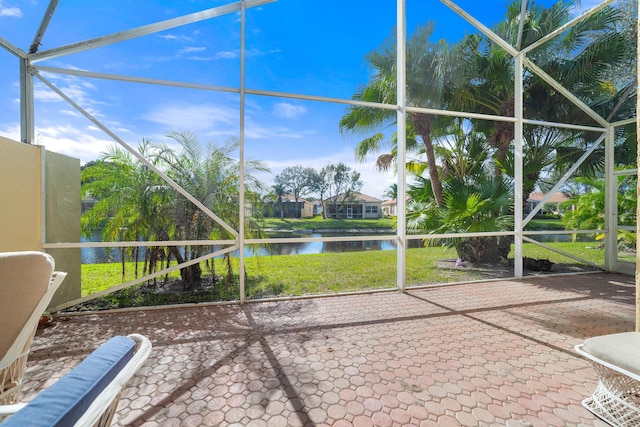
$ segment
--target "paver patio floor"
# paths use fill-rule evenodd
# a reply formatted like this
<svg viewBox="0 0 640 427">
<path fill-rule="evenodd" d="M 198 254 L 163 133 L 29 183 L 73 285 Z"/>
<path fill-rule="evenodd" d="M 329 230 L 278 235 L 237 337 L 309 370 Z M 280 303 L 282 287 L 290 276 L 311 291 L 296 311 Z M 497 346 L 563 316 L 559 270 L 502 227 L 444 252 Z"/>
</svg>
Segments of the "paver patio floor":
<svg viewBox="0 0 640 427">
<path fill-rule="evenodd" d="M 530 278 L 438 287 L 415 290 L 296 300 L 80 315 L 38 332 L 30 354 L 24 389 L 28 399 L 68 371 L 100 344 L 115 334 L 141 333 L 151 338 L 154 348 L 149 360 L 125 388 L 116 416 L 116 425 L 149 426 L 432 426 L 605 426 L 579 403 L 593 391 L 597 380 L 593 369 L 573 351 L 573 346 L 587 337 L 635 329 L 635 288 L 633 276 L 600 273 L 592 274 Z"/>
</svg>

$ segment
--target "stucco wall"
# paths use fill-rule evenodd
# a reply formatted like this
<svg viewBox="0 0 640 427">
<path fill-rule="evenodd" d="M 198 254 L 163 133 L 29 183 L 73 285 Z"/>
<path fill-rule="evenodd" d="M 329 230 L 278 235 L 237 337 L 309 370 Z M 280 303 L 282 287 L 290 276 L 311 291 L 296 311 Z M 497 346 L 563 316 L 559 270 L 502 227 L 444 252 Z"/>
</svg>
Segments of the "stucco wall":
<svg viewBox="0 0 640 427">
<path fill-rule="evenodd" d="M 43 217 L 42 194 L 43 182 L 41 164 L 44 156 L 46 164 L 44 182 L 46 193 L 44 213 L 46 213 L 46 242 L 78 242 L 80 238 L 80 162 L 76 159 L 50 152 L 45 152 L 43 147 L 26 144 L 0 137 L 0 236 L 0 251 L 42 250 Z M 67 276 L 51 303 L 52 307 L 80 296 L 81 282 L 81 261 L 79 249 L 51 249 L 45 251 L 53 254 L 56 264 L 56 271 L 67 271 Z"/>
<path fill-rule="evenodd" d="M 46 150 L 45 157 L 45 177 L 46 199 L 45 207 L 46 219 L 46 243 L 69 242 L 79 242 L 81 233 L 80 226 L 81 203 L 80 198 L 80 160 Z M 67 271 L 67 276 L 52 300 L 51 307 L 81 297 L 81 257 L 79 248 L 71 249 L 46 249 L 56 260 L 56 271 Z"/>
<path fill-rule="evenodd" d="M 42 147 L 25 144 L 0 137 L 0 201 L 0 251 L 5 252 L 10 251 L 41 250 L 41 159 Z"/>
</svg>

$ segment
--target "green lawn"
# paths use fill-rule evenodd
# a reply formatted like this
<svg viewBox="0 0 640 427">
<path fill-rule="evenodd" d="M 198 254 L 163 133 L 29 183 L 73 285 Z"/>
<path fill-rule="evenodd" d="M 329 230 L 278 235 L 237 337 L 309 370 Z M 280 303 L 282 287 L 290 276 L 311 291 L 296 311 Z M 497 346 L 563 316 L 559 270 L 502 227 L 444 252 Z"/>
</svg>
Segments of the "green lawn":
<svg viewBox="0 0 640 427">
<path fill-rule="evenodd" d="M 378 251 L 373 251 L 296 255 L 249 257 L 245 258 L 246 282 L 246 296 L 251 299 L 259 298 L 323 294 L 374 289 L 385 289 L 394 288 L 397 281 L 396 251 Z M 407 249 L 406 274 L 408 286 L 478 280 L 491 277 L 492 269 L 451 268 L 451 263 L 438 267 L 438 261 L 456 259 L 454 249 L 438 247 Z M 174 294 L 158 294 L 149 286 L 137 286 L 102 298 L 105 308 L 110 308 L 127 306 L 210 301 L 235 300 L 239 298 L 237 259 L 232 259 L 235 281 L 229 284 L 219 282 L 212 286 L 209 273 L 208 285 L 196 291 Z M 81 294 L 85 296 L 122 283 L 122 268 L 120 264 L 84 264 L 82 268 L 83 285 Z M 574 243 L 554 243 L 550 245 L 597 264 L 603 264 L 603 251 L 590 243 L 578 242 Z M 580 264 L 573 260 L 533 244 L 524 244 L 524 255 L 528 257 L 547 259 L 557 264 Z M 223 277 L 225 267 L 219 259 L 215 261 L 216 276 Z M 125 281 L 134 279 L 133 263 L 126 265 Z M 170 278 L 179 278 L 179 272 L 173 272 Z M 510 267 L 502 266 L 508 273 Z"/>
</svg>

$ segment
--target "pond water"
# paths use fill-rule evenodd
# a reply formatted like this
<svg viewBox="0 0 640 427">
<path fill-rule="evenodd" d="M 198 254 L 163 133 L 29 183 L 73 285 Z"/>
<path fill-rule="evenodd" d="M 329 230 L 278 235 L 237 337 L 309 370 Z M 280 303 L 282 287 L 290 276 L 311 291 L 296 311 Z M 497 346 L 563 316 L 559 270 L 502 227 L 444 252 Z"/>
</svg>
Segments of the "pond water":
<svg viewBox="0 0 640 427">
<path fill-rule="evenodd" d="M 245 256 L 284 255 L 310 254 L 381 250 L 395 250 L 396 246 L 395 240 L 370 240 L 333 242 L 296 242 L 272 244 L 268 246 L 251 245 L 245 249 Z M 120 252 L 118 248 L 81 248 L 81 255 L 82 263 L 97 263 L 114 262 L 120 260 Z M 329 233 L 307 233 L 303 234 L 291 233 L 270 233 L 269 238 L 303 238 L 337 237 L 337 234 Z M 90 240 L 83 237 L 82 242 L 100 242 L 100 236 L 98 235 Z M 361 233 L 348 233 L 349 236 L 366 235 Z M 230 256 L 238 256 L 238 251 L 234 251 Z M 141 259 L 144 253 L 144 248 L 141 248 Z"/>
<path fill-rule="evenodd" d="M 331 253 L 382 250 L 396 250 L 396 240 L 388 240 L 367 240 L 335 242 L 296 242 L 272 244 L 267 247 L 255 245 L 245 248 L 245 256 L 286 255 Z M 120 262 L 120 251 L 116 248 L 81 248 L 81 255 L 82 263 L 95 263 Z M 365 233 L 306 233 L 302 234 L 294 233 L 269 233 L 270 238 L 314 237 L 312 238 L 333 237 L 341 235 L 355 236 L 367 234 Z M 571 235 L 555 234 L 553 235 L 541 235 L 531 236 L 536 240 L 543 242 L 571 242 Z M 409 247 L 413 248 L 422 246 L 419 240 L 410 240 Z M 83 237 L 82 242 L 100 242 L 100 236 L 96 235 L 90 240 Z M 578 241 L 584 241 L 592 240 L 585 235 L 578 235 Z M 144 248 L 141 248 L 140 258 L 144 257 Z M 238 250 L 230 255 L 238 257 Z"/>
</svg>

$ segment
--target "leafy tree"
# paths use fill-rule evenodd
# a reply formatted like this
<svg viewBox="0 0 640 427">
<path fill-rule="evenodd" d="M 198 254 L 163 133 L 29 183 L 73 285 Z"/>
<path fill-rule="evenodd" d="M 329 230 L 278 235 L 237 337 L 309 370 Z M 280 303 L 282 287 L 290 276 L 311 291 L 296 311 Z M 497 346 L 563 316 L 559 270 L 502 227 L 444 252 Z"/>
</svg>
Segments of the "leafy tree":
<svg viewBox="0 0 640 427">
<path fill-rule="evenodd" d="M 298 203 L 299 198 L 305 195 L 309 192 L 311 184 L 309 179 L 313 176 L 314 170 L 311 168 L 305 168 L 300 165 L 288 167 L 275 177 L 275 183 L 283 188 L 288 192 L 293 194 L 295 203 Z M 298 210 L 298 218 L 300 213 Z"/>
<path fill-rule="evenodd" d="M 333 207 L 333 212 L 337 212 L 354 199 L 354 194 L 360 190 L 363 184 L 360 177 L 360 173 L 341 162 L 337 164 L 331 164 L 327 166 L 325 179 L 327 183 L 327 199 Z"/>
<path fill-rule="evenodd" d="M 314 170 L 310 177 L 309 186 L 310 191 L 318 195 L 322 208 L 323 218 L 326 218 L 326 213 L 324 201 L 326 196 L 331 189 L 331 185 L 330 178 L 332 174 L 333 169 L 332 165 L 323 166 L 319 172 Z"/>
<path fill-rule="evenodd" d="M 565 211 L 563 222 L 566 228 L 572 230 L 601 230 L 606 228 L 605 207 L 605 180 L 601 177 L 582 177 L 575 180 L 583 190 L 581 194 L 576 195 L 564 203 Z M 635 225 L 637 220 L 636 210 L 637 204 L 637 178 L 630 176 L 618 176 L 617 213 L 618 225 Z M 635 238 L 632 234 L 622 231 L 618 233 L 625 245 L 632 246 L 635 242 Z M 596 236 L 597 240 L 603 239 L 604 235 L 600 234 Z"/>
<path fill-rule="evenodd" d="M 114 146 L 97 162 L 83 170 L 83 194 L 90 194 L 98 200 L 94 208 L 84 213 L 81 219 L 84 234 L 88 235 L 101 228 L 103 241 L 117 241 L 226 240 L 235 238 L 229 230 L 204 212 L 170 186 L 142 162 L 123 149 Z M 240 217 L 239 162 L 231 156 L 237 146 L 237 141 L 231 140 L 221 147 L 211 144 L 204 147 L 193 133 L 174 133 L 167 135 L 179 145 L 179 150 L 166 144 L 160 145 L 144 140 L 137 150 L 155 166 L 166 172 L 168 176 L 210 210 L 232 229 L 238 230 Z M 157 259 L 166 259 L 167 265 L 172 256 L 179 264 L 201 257 L 208 249 L 200 245 L 170 246 L 163 248 L 150 245 L 146 252 L 150 272 L 156 268 Z M 248 160 L 245 164 L 245 194 L 251 195 L 260 191 L 263 185 L 251 174 L 256 171 L 269 171 L 261 163 Z M 197 263 L 180 269 L 184 287 L 192 288 L 201 280 L 202 268 Z M 261 231 L 252 216 L 245 216 L 245 229 L 248 237 L 261 236 Z M 226 280 L 228 284 L 233 278 L 230 256 L 225 255 L 227 269 Z"/>
</svg>

